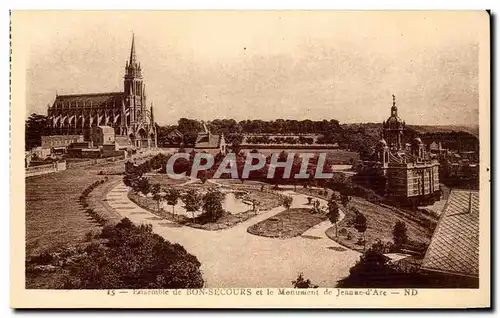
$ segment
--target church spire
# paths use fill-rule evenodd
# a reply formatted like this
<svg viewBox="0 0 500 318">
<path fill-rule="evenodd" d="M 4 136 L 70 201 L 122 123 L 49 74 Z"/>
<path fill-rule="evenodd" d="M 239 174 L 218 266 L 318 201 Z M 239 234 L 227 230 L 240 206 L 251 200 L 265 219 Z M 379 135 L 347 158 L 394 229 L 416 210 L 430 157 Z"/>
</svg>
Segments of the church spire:
<svg viewBox="0 0 500 318">
<path fill-rule="evenodd" d="M 133 32 L 132 41 L 130 55 L 129 65 L 135 65 L 137 62 L 135 47 L 135 36 Z"/>
<path fill-rule="evenodd" d="M 126 63 L 125 70 L 126 75 L 124 75 L 128 78 L 142 78 L 141 69 L 140 63 L 138 63 L 136 54 L 135 43 L 135 34 L 132 35 L 132 40 L 129 59 Z M 142 83 L 141 85 L 137 85 L 137 87 L 134 87 L 134 91 L 138 91 L 138 92 L 142 93 Z"/>
</svg>

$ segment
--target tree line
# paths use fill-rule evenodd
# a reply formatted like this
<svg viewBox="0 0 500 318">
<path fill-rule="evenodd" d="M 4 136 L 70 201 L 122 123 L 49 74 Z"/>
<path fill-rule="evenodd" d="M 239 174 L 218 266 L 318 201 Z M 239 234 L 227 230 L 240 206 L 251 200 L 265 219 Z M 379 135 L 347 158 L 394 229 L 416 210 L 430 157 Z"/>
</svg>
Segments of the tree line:
<svg viewBox="0 0 500 318">
<path fill-rule="evenodd" d="M 340 148 L 358 152 L 368 156 L 372 152 L 372 148 L 380 138 L 381 124 L 350 124 L 340 125 L 338 121 L 333 119 L 317 121 L 307 120 L 290 120 L 278 119 L 269 121 L 259 120 L 243 120 L 238 122 L 233 119 L 217 119 L 205 122 L 205 126 L 214 134 L 224 134 L 227 143 L 239 145 L 243 142 L 243 134 L 290 134 L 299 136 L 285 136 L 276 138 L 267 136 L 253 136 L 247 137 L 247 143 L 259 143 L 266 144 L 270 143 L 311 144 L 315 141 L 308 137 L 299 135 L 304 134 L 314 134 L 318 135 L 316 143 L 321 144 L 338 144 Z M 159 145 L 183 145 L 187 147 L 194 145 L 199 132 L 203 131 L 204 125 L 200 120 L 181 118 L 176 125 L 157 126 L 158 141 Z M 173 130 L 178 130 L 182 136 L 168 136 Z"/>
<path fill-rule="evenodd" d="M 204 123 L 212 134 L 224 134 L 227 143 L 232 144 L 236 147 L 242 143 L 244 138 L 243 134 L 295 134 L 299 138 L 285 137 L 273 138 L 253 141 L 264 144 L 269 143 L 313 144 L 312 138 L 299 134 L 318 134 L 317 144 L 331 144 L 338 143 L 341 148 L 362 153 L 369 153 L 371 148 L 380 137 L 380 124 L 358 124 L 340 125 L 338 121 L 333 119 L 317 121 L 309 120 L 292 120 L 278 119 L 269 121 L 259 120 L 243 120 L 238 122 L 233 119 L 215 119 Z M 188 118 L 179 118 L 177 125 L 156 125 L 158 142 L 159 146 L 174 145 L 183 145 L 187 147 L 193 146 L 196 142 L 198 135 L 204 128 L 202 121 Z M 26 151 L 41 145 L 41 136 L 45 133 L 48 122 L 47 116 L 33 113 L 28 118 L 25 123 Z M 170 133 L 177 129 L 182 136 L 169 136 Z"/>
</svg>

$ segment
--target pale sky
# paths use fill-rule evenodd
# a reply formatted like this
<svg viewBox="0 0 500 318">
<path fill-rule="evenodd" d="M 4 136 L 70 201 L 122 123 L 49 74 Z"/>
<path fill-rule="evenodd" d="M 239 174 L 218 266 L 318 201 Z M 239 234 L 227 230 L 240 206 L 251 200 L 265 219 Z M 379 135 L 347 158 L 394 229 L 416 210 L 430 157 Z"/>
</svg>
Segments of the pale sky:
<svg viewBox="0 0 500 318">
<path fill-rule="evenodd" d="M 174 124 L 181 117 L 205 120 L 221 118 L 274 120 L 278 118 L 303 120 L 338 119 L 341 123 L 358 122 L 380 122 L 388 117 L 392 100 L 391 94 L 395 94 L 400 116 L 409 124 L 478 125 L 478 80 L 479 24 L 488 20 L 485 12 L 277 12 L 62 12 L 30 12 L 29 52 L 27 63 L 27 113 L 46 113 L 47 104 L 52 103 L 56 93 L 67 94 L 123 91 L 124 66 L 130 51 L 132 32 L 135 33 L 137 57 L 142 66 L 148 101 L 154 103 L 156 121 L 160 124 Z"/>
</svg>

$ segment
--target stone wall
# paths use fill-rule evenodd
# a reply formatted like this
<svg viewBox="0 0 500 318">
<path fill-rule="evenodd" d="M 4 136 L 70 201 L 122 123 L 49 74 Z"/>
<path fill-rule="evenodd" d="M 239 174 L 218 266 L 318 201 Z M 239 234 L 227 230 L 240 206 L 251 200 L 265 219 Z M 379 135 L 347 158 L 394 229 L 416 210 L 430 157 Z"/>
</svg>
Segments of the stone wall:
<svg viewBox="0 0 500 318">
<path fill-rule="evenodd" d="M 42 136 L 42 148 L 64 147 L 66 147 L 73 143 L 78 142 L 83 142 L 84 140 L 84 136 L 82 135 L 53 135 L 51 136 Z"/>
<path fill-rule="evenodd" d="M 100 164 L 108 163 L 109 162 L 113 162 L 125 159 L 125 155 L 119 155 L 121 156 L 110 157 L 106 158 L 92 159 L 87 160 L 78 162 L 74 162 L 68 163 L 68 168 L 70 169 L 86 167 L 95 165 Z"/>
<path fill-rule="evenodd" d="M 62 171 L 66 170 L 66 163 L 65 161 L 63 162 L 55 162 L 50 164 L 31 167 L 26 168 L 25 171 L 25 176 L 27 177 L 46 174 Z"/>
</svg>

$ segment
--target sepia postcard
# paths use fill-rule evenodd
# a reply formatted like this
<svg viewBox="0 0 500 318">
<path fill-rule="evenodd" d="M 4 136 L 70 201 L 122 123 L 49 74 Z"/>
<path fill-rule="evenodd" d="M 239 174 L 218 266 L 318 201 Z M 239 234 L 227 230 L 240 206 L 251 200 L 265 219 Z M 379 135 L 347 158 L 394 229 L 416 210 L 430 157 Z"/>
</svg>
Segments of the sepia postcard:
<svg viewBox="0 0 500 318">
<path fill-rule="evenodd" d="M 490 14 L 482 11 L 11 11 L 11 308 L 486 308 L 491 306 L 490 203 Z"/>
</svg>

